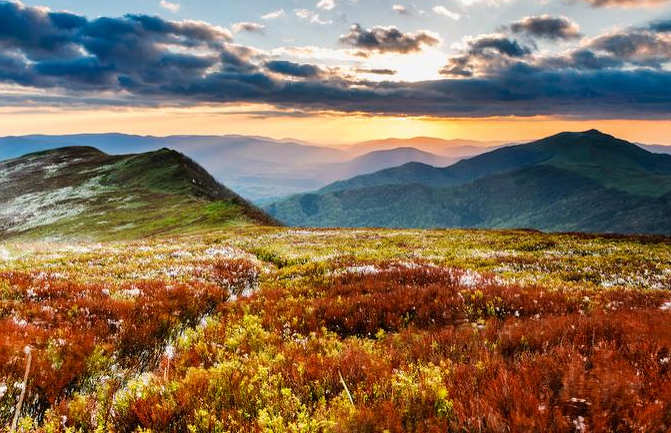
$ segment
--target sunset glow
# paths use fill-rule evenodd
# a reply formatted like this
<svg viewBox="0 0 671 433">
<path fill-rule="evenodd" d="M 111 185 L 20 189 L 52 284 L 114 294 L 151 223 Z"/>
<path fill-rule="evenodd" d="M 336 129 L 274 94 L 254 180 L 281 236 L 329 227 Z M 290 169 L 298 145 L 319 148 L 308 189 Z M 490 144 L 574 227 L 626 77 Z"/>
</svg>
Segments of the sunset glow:
<svg viewBox="0 0 671 433">
<path fill-rule="evenodd" d="M 406 138 L 429 136 L 449 139 L 464 138 L 486 141 L 501 141 L 518 142 L 569 130 L 577 131 L 596 128 L 626 139 L 644 143 L 671 144 L 671 121 L 615 119 L 601 120 L 570 120 L 544 117 L 522 118 L 449 119 L 443 118 L 374 116 L 360 114 L 346 115 L 335 113 L 323 113 L 306 116 L 273 117 L 272 113 L 264 114 L 271 107 L 263 106 L 230 107 L 215 107 L 146 109 L 64 110 L 51 108 L 33 109 L 0 108 L 0 127 L 4 135 L 98 133 L 114 131 L 131 134 L 160 136 L 198 133 L 206 135 L 260 135 L 278 139 L 291 138 L 332 146 L 387 137 Z"/>
</svg>

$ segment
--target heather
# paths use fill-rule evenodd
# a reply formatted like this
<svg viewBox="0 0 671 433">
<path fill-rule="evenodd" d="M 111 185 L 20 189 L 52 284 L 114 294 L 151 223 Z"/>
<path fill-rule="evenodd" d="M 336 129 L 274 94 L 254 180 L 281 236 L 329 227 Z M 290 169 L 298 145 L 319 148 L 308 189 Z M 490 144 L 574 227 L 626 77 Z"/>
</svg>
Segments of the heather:
<svg viewBox="0 0 671 433">
<path fill-rule="evenodd" d="M 118 242 L 13 242 L 0 247 L 0 419 L 8 432 L 21 394 L 29 347 L 31 360 L 17 431 L 62 432 L 506 432 L 666 432 L 671 426 L 671 246 L 667 238 L 538 233 L 529 231 L 295 230 L 276 228 L 240 228 L 226 231 Z"/>
</svg>

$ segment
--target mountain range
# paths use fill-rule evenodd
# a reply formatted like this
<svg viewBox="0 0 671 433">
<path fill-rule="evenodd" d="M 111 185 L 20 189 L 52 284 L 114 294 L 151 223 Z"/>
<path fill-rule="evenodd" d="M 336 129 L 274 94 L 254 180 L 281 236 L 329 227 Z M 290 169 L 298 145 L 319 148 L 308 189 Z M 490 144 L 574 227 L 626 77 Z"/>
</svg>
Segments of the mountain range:
<svg viewBox="0 0 671 433">
<path fill-rule="evenodd" d="M 203 166 L 218 180 L 231 188 L 247 199 L 258 202 L 266 202 L 270 199 L 318 189 L 332 182 L 404 164 L 413 161 L 438 166 L 447 166 L 466 156 L 472 156 L 486 151 L 497 143 L 426 138 L 376 140 L 338 148 L 321 146 L 290 139 L 278 140 L 262 137 L 233 135 L 223 136 L 201 136 L 193 135 L 160 137 L 117 134 L 81 134 L 77 135 L 54 136 L 38 135 L 0 138 L 0 159 L 15 158 L 27 153 L 70 146 L 90 146 L 110 154 L 124 154 L 153 151 L 163 148 L 170 148 L 185 154 Z"/>
<path fill-rule="evenodd" d="M 287 141 L 238 136 L 218 137 L 193 136 L 160 138 L 105 134 L 59 137 L 37 136 L 0 139 L 1 158 L 26 149 L 38 151 L 0 162 L 0 237 L 14 236 L 123 238 L 134 233 L 153 234 L 232 225 L 285 223 L 294 226 L 337 227 L 418 227 L 532 228 L 550 231 L 578 231 L 671 234 L 671 157 L 660 147 L 646 148 L 594 130 L 577 133 L 567 132 L 529 143 L 496 147 L 465 160 L 439 154 L 457 143 L 427 139 L 394 140 L 361 143 L 354 149 L 334 149 Z M 263 212 L 219 181 L 226 173 L 214 176 L 190 157 L 169 148 L 152 149 L 165 143 L 187 148 L 215 168 L 253 166 L 255 170 L 266 169 L 260 184 L 271 185 L 278 178 L 289 184 L 291 180 L 282 170 L 273 171 L 283 159 L 287 167 L 312 166 L 314 178 L 325 182 L 333 172 L 344 178 L 309 193 L 302 193 L 267 204 Z M 107 153 L 90 146 L 68 146 L 45 150 L 40 148 L 95 141 L 108 149 Z M 427 152 L 414 147 L 393 147 L 402 144 L 420 145 L 421 140 L 437 153 Z M 343 155 L 357 155 L 344 162 L 339 162 Z"/>
<path fill-rule="evenodd" d="M 218 183 L 207 171 L 187 157 L 173 150 L 163 149 L 146 153 L 112 156 L 91 147 L 66 147 L 52 150 L 43 151 L 0 162 L 0 238 L 17 236 L 47 238 L 127 238 L 139 234 L 143 236 L 164 233 L 191 231 L 223 226 L 257 224 L 272 225 L 277 223 L 232 191 Z"/>
<path fill-rule="evenodd" d="M 640 146 L 594 130 L 576 133 L 567 132 L 529 143 L 503 147 L 443 168 L 415 162 L 334 183 L 312 193 L 298 195 L 273 203 L 265 208 L 270 214 L 286 224 L 299 226 L 434 227 L 531 228 L 553 231 L 581 231 L 639 233 L 671 233 L 671 155 L 650 152 Z"/>
</svg>

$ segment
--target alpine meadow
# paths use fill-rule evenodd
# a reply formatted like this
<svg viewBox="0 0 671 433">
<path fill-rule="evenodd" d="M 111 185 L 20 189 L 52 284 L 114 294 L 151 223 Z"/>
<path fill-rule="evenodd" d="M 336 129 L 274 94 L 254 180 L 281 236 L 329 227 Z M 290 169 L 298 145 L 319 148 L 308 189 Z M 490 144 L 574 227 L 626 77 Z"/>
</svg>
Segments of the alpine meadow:
<svg viewBox="0 0 671 433">
<path fill-rule="evenodd" d="M 0 433 L 669 433 L 671 426 L 671 0 L 260 0 L 248 3 L 199 0 L 87 2 L 82 0 L 0 0 Z"/>
</svg>

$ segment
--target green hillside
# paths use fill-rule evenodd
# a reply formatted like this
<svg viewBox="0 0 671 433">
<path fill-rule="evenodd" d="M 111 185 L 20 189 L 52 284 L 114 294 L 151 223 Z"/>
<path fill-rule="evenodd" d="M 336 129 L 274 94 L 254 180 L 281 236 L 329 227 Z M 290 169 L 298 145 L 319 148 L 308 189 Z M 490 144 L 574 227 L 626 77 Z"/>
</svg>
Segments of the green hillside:
<svg viewBox="0 0 671 433">
<path fill-rule="evenodd" d="M 178 230 L 197 230 L 211 227 L 254 223 L 273 224 L 273 220 L 219 183 L 201 167 L 180 153 L 167 149 L 136 155 L 111 156 L 90 147 L 68 147 L 31 154 L 0 163 L 0 234 L 3 238 L 20 236 L 27 237 L 124 238 L 167 233 Z"/>
<path fill-rule="evenodd" d="M 564 133 L 532 143 L 500 149 L 441 169 L 419 164 L 411 164 L 334 184 L 315 193 L 295 196 L 267 207 L 269 214 L 290 225 L 327 227 L 400 227 L 429 228 L 433 227 L 532 228 L 551 231 L 587 231 L 633 233 L 671 233 L 671 223 L 667 217 L 671 212 L 671 157 L 650 153 L 632 144 L 595 131 L 581 133 Z"/>
</svg>

